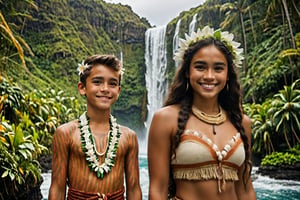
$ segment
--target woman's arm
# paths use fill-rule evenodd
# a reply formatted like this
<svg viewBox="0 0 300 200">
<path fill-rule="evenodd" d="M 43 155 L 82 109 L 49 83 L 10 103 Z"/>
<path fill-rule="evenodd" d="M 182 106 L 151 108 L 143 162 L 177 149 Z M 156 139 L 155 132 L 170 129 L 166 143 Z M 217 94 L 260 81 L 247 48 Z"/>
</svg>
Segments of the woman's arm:
<svg viewBox="0 0 300 200">
<path fill-rule="evenodd" d="M 150 128 L 149 132 L 148 145 L 148 165 L 150 182 L 149 185 L 149 200 L 166 200 L 168 195 L 169 170 L 170 164 L 170 150 L 172 133 L 175 129 L 172 127 L 177 127 L 177 115 L 174 109 L 166 108 L 162 108 L 154 114 Z"/>
<path fill-rule="evenodd" d="M 236 182 L 235 185 L 237 195 L 239 200 L 256 200 L 256 195 L 252 184 L 252 180 L 250 174 L 245 189 L 244 180 L 243 172 L 244 173 L 245 164 L 243 164 L 239 171 L 239 181 Z M 249 117 L 245 115 L 244 115 L 242 124 L 245 130 L 245 132 L 248 138 L 249 147 L 248 152 L 249 150 L 249 157 L 251 160 L 251 121 Z M 246 172 L 245 177 L 248 178 L 249 170 L 250 172 L 250 168 L 248 165 Z"/>
</svg>

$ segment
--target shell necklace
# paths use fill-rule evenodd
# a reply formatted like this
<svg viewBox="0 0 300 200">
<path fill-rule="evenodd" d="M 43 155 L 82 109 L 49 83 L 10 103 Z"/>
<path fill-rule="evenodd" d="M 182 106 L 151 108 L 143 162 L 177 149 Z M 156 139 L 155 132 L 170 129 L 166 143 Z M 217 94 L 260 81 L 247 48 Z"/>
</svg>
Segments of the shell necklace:
<svg viewBox="0 0 300 200">
<path fill-rule="evenodd" d="M 192 108 L 192 113 L 199 119 L 204 122 L 208 124 L 211 124 L 213 128 L 213 134 L 216 135 L 215 126 L 221 124 L 226 121 L 226 115 L 222 112 L 222 108 L 219 106 L 219 113 L 215 115 L 211 115 L 207 114 L 204 112 L 198 109 L 197 107 L 193 105 Z"/>
<path fill-rule="evenodd" d="M 89 119 L 85 112 L 80 116 L 79 120 L 81 136 L 81 146 L 84 153 L 89 166 L 91 170 L 95 172 L 98 178 L 103 178 L 105 174 L 109 173 L 115 162 L 114 160 L 116 156 L 116 151 L 117 153 L 119 143 L 118 142 L 120 137 L 119 126 L 116 122 L 116 120 L 111 114 L 109 119 L 110 129 L 108 135 L 107 141 L 106 148 L 105 152 L 99 154 L 96 149 L 94 138 L 91 132 L 89 125 Z M 105 153 L 105 159 L 103 163 L 99 165 L 99 160 L 97 156 L 103 156 Z"/>
</svg>

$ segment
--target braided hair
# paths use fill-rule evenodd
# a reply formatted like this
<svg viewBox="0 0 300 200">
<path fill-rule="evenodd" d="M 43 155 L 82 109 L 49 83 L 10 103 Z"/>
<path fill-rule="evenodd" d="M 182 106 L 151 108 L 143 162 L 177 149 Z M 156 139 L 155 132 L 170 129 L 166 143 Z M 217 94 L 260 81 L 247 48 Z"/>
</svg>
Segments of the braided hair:
<svg viewBox="0 0 300 200">
<path fill-rule="evenodd" d="M 176 155 L 175 151 L 179 144 L 181 136 L 183 133 L 187 122 L 191 113 L 191 109 L 193 102 L 193 88 L 189 87 L 189 70 L 191 61 L 196 52 L 201 48 L 213 45 L 223 53 L 228 63 L 228 77 L 227 86 L 218 94 L 218 101 L 222 108 L 227 112 L 229 120 L 240 133 L 244 145 L 245 153 L 245 166 L 250 166 L 250 171 L 248 175 L 246 175 L 247 167 L 244 168 L 243 177 L 244 186 L 245 186 L 250 176 L 251 170 L 250 156 L 248 151 L 249 147 L 249 142 L 242 125 L 243 113 L 241 103 L 241 90 L 237 75 L 234 68 L 233 57 L 229 49 L 219 40 L 212 38 L 206 38 L 195 43 L 185 51 L 182 63 L 177 71 L 172 84 L 171 84 L 168 96 L 165 101 L 164 106 L 179 104 L 180 108 L 177 124 L 177 131 L 171 142 L 171 151 L 170 162 Z M 176 186 L 173 178 L 171 166 L 170 168 L 168 195 L 169 198 L 174 197 L 176 193 Z"/>
</svg>

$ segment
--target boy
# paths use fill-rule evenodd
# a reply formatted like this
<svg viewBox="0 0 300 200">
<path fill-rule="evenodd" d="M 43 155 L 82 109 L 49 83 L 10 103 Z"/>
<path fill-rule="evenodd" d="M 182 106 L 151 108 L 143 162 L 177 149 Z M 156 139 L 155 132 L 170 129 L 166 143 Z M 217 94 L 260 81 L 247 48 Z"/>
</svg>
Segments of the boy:
<svg viewBox="0 0 300 200">
<path fill-rule="evenodd" d="M 141 200 L 142 196 L 139 180 L 138 151 L 138 141 L 135 132 L 124 126 L 119 126 L 110 111 L 112 104 L 116 102 L 120 93 L 121 88 L 120 84 L 122 76 L 123 70 L 121 62 L 114 56 L 110 55 L 95 55 L 86 59 L 78 68 L 80 79 L 78 86 L 79 93 L 86 98 L 87 107 L 87 111 L 82 114 L 79 119 L 67 123 L 58 127 L 53 136 L 52 177 L 49 193 L 49 200 L 56 200 L 65 199 L 66 195 L 66 184 L 69 187 L 67 195 L 67 199 L 84 199 L 123 200 L 125 191 L 124 184 L 124 173 L 125 171 L 126 194 L 126 198 L 130 200 Z"/>
</svg>

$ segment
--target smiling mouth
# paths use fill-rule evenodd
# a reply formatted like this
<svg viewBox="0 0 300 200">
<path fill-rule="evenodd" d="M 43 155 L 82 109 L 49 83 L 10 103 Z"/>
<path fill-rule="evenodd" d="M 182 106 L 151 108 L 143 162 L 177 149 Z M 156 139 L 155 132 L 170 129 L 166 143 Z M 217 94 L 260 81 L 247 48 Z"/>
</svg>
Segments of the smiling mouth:
<svg viewBox="0 0 300 200">
<path fill-rule="evenodd" d="M 207 89 L 213 89 L 215 86 L 215 84 L 203 84 L 202 82 L 201 86 Z"/>
<path fill-rule="evenodd" d="M 96 96 L 97 98 L 104 99 L 111 99 L 113 97 L 105 96 Z"/>
</svg>

